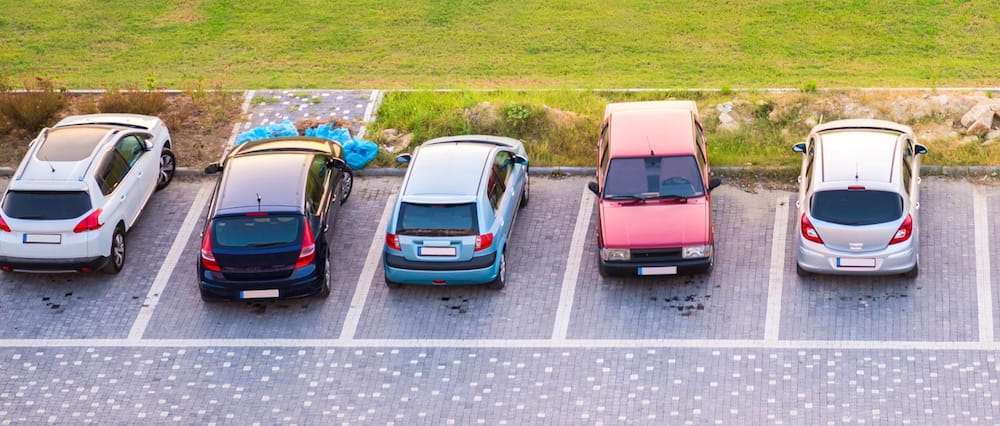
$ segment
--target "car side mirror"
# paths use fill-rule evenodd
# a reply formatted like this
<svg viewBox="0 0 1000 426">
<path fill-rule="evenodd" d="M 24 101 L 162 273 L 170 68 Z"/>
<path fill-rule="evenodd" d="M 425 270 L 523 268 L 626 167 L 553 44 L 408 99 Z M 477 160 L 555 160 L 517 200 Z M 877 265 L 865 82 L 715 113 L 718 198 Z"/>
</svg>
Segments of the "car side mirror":
<svg viewBox="0 0 1000 426">
<path fill-rule="evenodd" d="M 597 183 L 598 182 L 589 182 L 587 186 L 590 191 L 599 196 L 600 194 L 600 189 Z"/>
<path fill-rule="evenodd" d="M 708 190 L 711 191 L 722 184 L 722 179 L 720 178 L 711 178 L 709 182 Z"/>
<path fill-rule="evenodd" d="M 223 168 L 220 164 L 216 163 L 213 163 L 209 165 L 204 169 L 205 174 L 214 174 L 219 172 L 223 170 Z"/>
<path fill-rule="evenodd" d="M 143 143 L 143 148 L 144 146 L 145 151 L 149 151 L 153 149 L 153 144 L 151 141 L 147 140 L 146 139 Z"/>
<path fill-rule="evenodd" d="M 800 153 L 805 153 L 806 151 L 806 144 L 804 143 L 800 143 L 793 145 L 792 149 L 794 153 L 795 152 Z"/>
<path fill-rule="evenodd" d="M 519 155 L 514 155 L 513 158 L 513 162 L 516 164 L 526 165 L 528 164 L 528 160 L 526 157 Z"/>
<path fill-rule="evenodd" d="M 408 153 L 404 153 L 397 156 L 396 159 L 397 164 L 404 165 L 404 164 L 408 164 L 412 159 L 412 154 Z"/>
<path fill-rule="evenodd" d="M 341 158 L 333 157 L 328 162 L 329 165 L 334 168 L 344 170 L 347 166 L 346 162 L 342 159 Z"/>
<path fill-rule="evenodd" d="M 920 144 L 916 144 L 914 148 L 916 154 L 926 154 L 928 151 L 926 147 Z"/>
</svg>

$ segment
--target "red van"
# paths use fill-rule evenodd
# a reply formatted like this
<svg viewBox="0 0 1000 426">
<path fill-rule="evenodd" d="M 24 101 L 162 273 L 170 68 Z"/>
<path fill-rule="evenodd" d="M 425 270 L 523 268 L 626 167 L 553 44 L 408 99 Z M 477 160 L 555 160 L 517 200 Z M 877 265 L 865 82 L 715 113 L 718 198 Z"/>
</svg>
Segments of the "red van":
<svg viewBox="0 0 1000 426">
<path fill-rule="evenodd" d="M 596 232 L 599 246 L 599 267 L 602 275 L 651 276 L 709 272 L 714 262 L 714 229 L 711 219 L 710 191 L 721 183 L 720 179 L 710 177 L 705 136 L 694 101 L 653 101 L 609 104 L 606 108 L 600 134 L 598 154 L 597 181 L 589 183 L 588 188 L 597 195 L 599 220 Z"/>
</svg>

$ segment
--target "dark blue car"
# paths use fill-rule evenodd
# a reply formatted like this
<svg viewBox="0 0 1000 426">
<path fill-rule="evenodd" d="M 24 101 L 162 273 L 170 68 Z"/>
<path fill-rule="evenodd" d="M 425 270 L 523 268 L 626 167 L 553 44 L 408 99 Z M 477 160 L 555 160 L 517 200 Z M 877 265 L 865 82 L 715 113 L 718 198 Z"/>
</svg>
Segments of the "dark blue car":
<svg viewBox="0 0 1000 426">
<path fill-rule="evenodd" d="M 207 173 L 222 172 L 210 204 L 202 240 L 198 270 L 201 295 L 204 300 L 289 298 L 316 295 L 324 297 L 330 293 L 330 272 L 329 252 L 334 220 L 340 206 L 350 194 L 354 177 L 342 158 L 342 147 L 334 141 L 303 136 L 257 140 L 240 145 L 229 154 L 222 165 L 214 164 L 205 169 Z"/>
</svg>

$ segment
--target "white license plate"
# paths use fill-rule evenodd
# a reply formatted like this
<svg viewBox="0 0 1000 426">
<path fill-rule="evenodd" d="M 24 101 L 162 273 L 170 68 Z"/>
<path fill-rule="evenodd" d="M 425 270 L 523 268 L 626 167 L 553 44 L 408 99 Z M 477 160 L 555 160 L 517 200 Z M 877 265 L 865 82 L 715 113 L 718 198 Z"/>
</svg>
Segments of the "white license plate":
<svg viewBox="0 0 1000 426">
<path fill-rule="evenodd" d="M 423 256 L 454 256 L 458 253 L 455 247 L 442 247 L 420 246 L 418 249 L 418 255 Z"/>
<path fill-rule="evenodd" d="M 672 275 L 677 274 L 677 266 L 664 266 L 662 267 L 640 267 L 638 271 L 638 275 Z"/>
<path fill-rule="evenodd" d="M 876 260 L 873 258 L 837 258 L 837 266 L 842 267 L 876 267 Z"/>
<path fill-rule="evenodd" d="M 271 298 L 275 298 L 279 297 L 279 290 L 275 289 L 270 289 L 266 290 L 253 290 L 241 291 L 240 295 L 241 299 Z"/>
<path fill-rule="evenodd" d="M 61 243 L 61 234 L 23 234 L 23 243 L 57 244 Z"/>
</svg>

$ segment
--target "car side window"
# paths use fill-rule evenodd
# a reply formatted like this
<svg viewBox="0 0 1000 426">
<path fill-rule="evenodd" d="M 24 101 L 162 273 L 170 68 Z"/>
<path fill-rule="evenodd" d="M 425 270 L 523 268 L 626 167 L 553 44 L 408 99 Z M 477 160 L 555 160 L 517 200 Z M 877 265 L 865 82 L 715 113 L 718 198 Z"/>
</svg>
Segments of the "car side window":
<svg viewBox="0 0 1000 426">
<path fill-rule="evenodd" d="M 607 133 L 608 127 L 609 126 L 605 125 L 601 133 L 601 138 L 599 143 L 601 152 L 600 165 L 600 169 L 602 174 L 606 174 L 608 166 L 610 160 L 609 151 L 609 143 Z"/>
<path fill-rule="evenodd" d="M 137 160 L 144 152 L 144 144 L 142 139 L 136 135 L 130 135 L 122 139 L 116 144 L 115 149 L 122 157 L 129 168 L 134 165 Z"/>
<path fill-rule="evenodd" d="M 907 139 L 904 144 L 904 147 L 902 155 L 902 180 L 905 191 L 909 194 L 911 189 L 912 174 L 913 170 L 912 166 L 913 158 L 913 145 L 911 140 Z"/>
<path fill-rule="evenodd" d="M 119 184 L 129 169 L 127 162 L 117 150 L 111 150 L 105 156 L 98 168 L 95 178 L 104 196 L 111 194 Z"/>
<path fill-rule="evenodd" d="M 309 169 L 306 184 L 306 199 L 308 210 L 313 214 L 318 214 L 322 205 L 323 197 L 327 185 L 329 169 L 328 162 L 328 157 L 321 155 L 315 155 Z"/>
<path fill-rule="evenodd" d="M 512 169 L 514 165 L 512 152 L 504 151 L 499 151 L 495 158 L 494 167 L 497 171 L 500 178 L 505 184 L 505 188 L 512 174 Z"/>
<path fill-rule="evenodd" d="M 495 164 L 490 170 L 487 185 L 487 191 L 490 202 L 494 210 L 498 209 L 504 193 L 506 189 L 506 184 L 499 172 L 498 168 Z"/>
<path fill-rule="evenodd" d="M 814 165 L 815 161 L 815 140 L 811 140 L 807 142 L 808 146 L 806 155 L 807 159 L 805 175 L 805 184 L 807 189 L 811 187 L 813 172 Z"/>
</svg>

